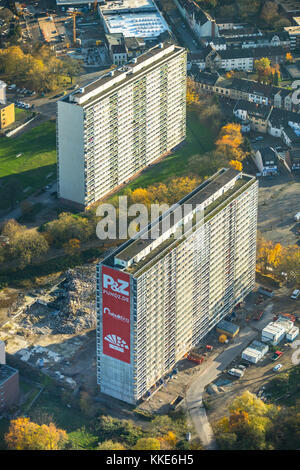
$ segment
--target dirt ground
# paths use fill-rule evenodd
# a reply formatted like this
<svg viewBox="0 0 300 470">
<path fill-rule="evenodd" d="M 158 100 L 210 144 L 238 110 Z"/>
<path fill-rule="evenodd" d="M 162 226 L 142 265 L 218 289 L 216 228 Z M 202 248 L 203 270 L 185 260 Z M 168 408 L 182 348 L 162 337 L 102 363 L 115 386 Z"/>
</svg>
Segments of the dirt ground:
<svg viewBox="0 0 300 470">
<path fill-rule="evenodd" d="M 264 237 L 274 242 L 278 242 L 284 245 L 299 244 L 300 234 L 295 231 L 299 225 L 294 221 L 293 217 L 300 209 L 300 174 L 295 173 L 292 179 L 288 174 L 282 174 L 278 176 L 273 176 L 260 178 L 259 183 L 259 200 L 258 223 L 258 228 L 262 233 Z"/>
<path fill-rule="evenodd" d="M 208 418 L 211 424 L 213 425 L 224 416 L 228 415 L 228 408 L 229 406 L 236 396 L 242 395 L 245 391 L 249 391 L 259 396 L 259 392 L 263 390 L 263 387 L 268 388 L 267 385 L 270 381 L 281 374 L 285 374 L 289 368 L 293 366 L 291 358 L 294 351 L 289 343 L 278 347 L 280 351 L 284 352 L 283 356 L 275 362 L 271 361 L 272 352 L 268 352 L 264 359 L 256 365 L 251 365 L 246 369 L 245 374 L 242 379 L 234 379 L 225 373 L 220 376 L 219 380 L 230 381 L 230 384 L 221 386 L 225 392 L 215 395 L 211 395 L 206 392 L 204 397 Z M 272 368 L 279 363 L 283 365 L 282 369 L 280 371 L 274 372 Z M 272 395 L 267 389 L 267 401 L 272 399 Z M 240 361 L 235 361 L 234 365 L 238 365 Z"/>
</svg>

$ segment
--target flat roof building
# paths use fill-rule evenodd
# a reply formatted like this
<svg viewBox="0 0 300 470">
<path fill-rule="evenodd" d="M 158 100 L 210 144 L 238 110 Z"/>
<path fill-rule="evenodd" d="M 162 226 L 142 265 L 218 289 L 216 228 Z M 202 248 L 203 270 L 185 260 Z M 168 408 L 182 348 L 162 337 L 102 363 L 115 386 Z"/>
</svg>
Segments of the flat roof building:
<svg viewBox="0 0 300 470">
<path fill-rule="evenodd" d="M 178 361 L 224 318 L 251 292 L 255 284 L 255 273 L 258 184 L 255 177 L 229 169 L 222 169 L 202 184 L 141 231 L 136 237 L 125 242 L 97 266 L 97 363 L 98 383 L 102 392 L 129 403 L 134 404 L 149 394 L 152 387 L 158 385 L 173 369 Z"/>
<path fill-rule="evenodd" d="M 167 31 L 169 31 L 169 27 L 155 4 L 152 0 L 126 0 L 122 1 L 107 2 L 98 6 L 98 11 L 103 23 L 106 33 L 110 34 L 121 33 L 126 37 L 140 37 L 146 40 L 154 40 Z"/>
<path fill-rule="evenodd" d="M 82 208 L 88 206 L 113 191 L 148 165 L 168 152 L 184 140 L 186 129 L 186 50 L 169 43 L 161 43 L 135 58 L 129 63 L 103 75 L 98 79 L 72 93 L 58 103 L 57 134 L 58 160 L 58 191 L 59 197 L 76 204 Z"/>
</svg>

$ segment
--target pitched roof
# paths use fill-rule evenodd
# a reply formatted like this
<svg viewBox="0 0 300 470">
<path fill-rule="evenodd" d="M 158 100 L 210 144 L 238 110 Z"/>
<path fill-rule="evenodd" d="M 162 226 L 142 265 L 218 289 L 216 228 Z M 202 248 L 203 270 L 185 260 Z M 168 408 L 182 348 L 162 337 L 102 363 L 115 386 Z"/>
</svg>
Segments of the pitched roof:
<svg viewBox="0 0 300 470">
<path fill-rule="evenodd" d="M 196 70 L 194 74 L 195 80 L 200 83 L 209 85 L 214 86 L 220 77 L 221 76 L 217 73 L 210 73 L 202 71 L 198 71 L 198 69 Z"/>
<path fill-rule="evenodd" d="M 272 147 L 266 147 L 264 148 L 259 149 L 262 159 L 264 165 L 272 163 L 277 163 L 278 159 L 276 154 Z"/>
<path fill-rule="evenodd" d="M 272 108 L 270 107 L 272 106 L 265 105 L 261 105 L 251 102 L 244 100 L 238 100 L 235 106 L 234 111 L 243 110 L 247 111 L 250 116 L 255 116 L 266 120 L 268 117 Z"/>
<path fill-rule="evenodd" d="M 211 16 L 206 12 L 200 8 L 198 4 L 191 0 L 178 0 L 178 2 L 181 6 L 190 16 L 194 16 L 195 20 L 201 24 L 205 24 L 207 21 L 211 21 L 213 20 Z"/>
<path fill-rule="evenodd" d="M 277 108 L 273 108 L 269 118 L 269 120 L 273 127 L 284 127 L 289 124 L 288 123 L 288 122 L 292 122 L 300 124 L 300 114 L 290 111 L 282 109 Z"/>
</svg>

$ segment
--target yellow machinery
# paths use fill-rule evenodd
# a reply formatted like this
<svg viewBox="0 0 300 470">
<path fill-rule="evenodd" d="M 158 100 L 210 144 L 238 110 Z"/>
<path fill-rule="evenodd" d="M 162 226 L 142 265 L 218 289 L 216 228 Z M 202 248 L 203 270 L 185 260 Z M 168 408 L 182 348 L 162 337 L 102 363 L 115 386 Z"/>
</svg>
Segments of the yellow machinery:
<svg viewBox="0 0 300 470">
<path fill-rule="evenodd" d="M 71 13 L 71 17 L 73 18 L 73 44 L 76 45 L 76 16 L 78 15 L 82 15 L 82 13 L 75 11 Z"/>
<path fill-rule="evenodd" d="M 227 340 L 227 336 L 223 334 L 222 333 L 219 337 L 219 342 L 224 344 Z"/>
</svg>

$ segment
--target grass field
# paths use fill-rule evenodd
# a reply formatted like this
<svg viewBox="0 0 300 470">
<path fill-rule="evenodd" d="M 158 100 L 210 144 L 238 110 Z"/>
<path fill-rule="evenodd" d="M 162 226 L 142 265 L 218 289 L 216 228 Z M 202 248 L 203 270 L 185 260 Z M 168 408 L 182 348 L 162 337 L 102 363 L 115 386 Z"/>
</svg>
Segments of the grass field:
<svg viewBox="0 0 300 470">
<path fill-rule="evenodd" d="M 15 121 L 22 121 L 26 118 L 32 114 L 31 111 L 25 110 L 27 109 L 22 109 L 15 107 Z"/>
<path fill-rule="evenodd" d="M 2 138 L 0 141 L 0 209 L 9 209 L 12 203 L 20 201 L 50 182 L 55 180 L 56 176 L 56 139 L 55 122 L 48 121 L 33 129 L 26 133 L 14 138 Z"/>
<path fill-rule="evenodd" d="M 194 155 L 204 153 L 213 149 L 216 136 L 209 129 L 199 122 L 199 120 L 194 113 L 190 112 L 187 115 L 187 135 L 185 143 L 182 147 L 152 167 L 142 172 L 139 176 L 126 186 L 126 190 L 129 188 L 133 190 L 139 187 L 145 187 L 159 182 L 163 182 L 172 177 L 179 177 L 188 173 L 187 166 L 190 157 Z M 125 189 L 124 187 L 117 195 L 121 194 Z"/>
</svg>

